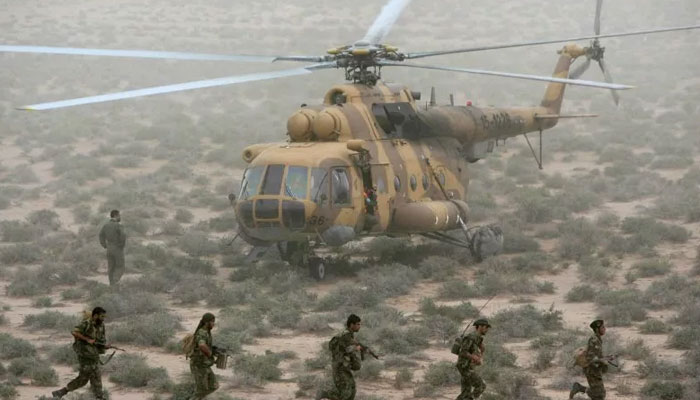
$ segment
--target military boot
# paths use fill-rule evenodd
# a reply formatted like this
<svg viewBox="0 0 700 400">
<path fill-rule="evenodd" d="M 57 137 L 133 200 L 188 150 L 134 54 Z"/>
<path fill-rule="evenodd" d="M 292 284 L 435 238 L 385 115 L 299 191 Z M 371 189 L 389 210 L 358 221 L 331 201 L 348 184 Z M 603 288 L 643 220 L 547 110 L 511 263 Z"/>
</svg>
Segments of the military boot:
<svg viewBox="0 0 700 400">
<path fill-rule="evenodd" d="M 586 387 L 582 385 L 577 382 L 575 382 L 572 386 L 572 388 L 570 392 L 569 399 L 573 399 L 576 394 L 579 393 L 585 393 L 586 391 Z"/>
<path fill-rule="evenodd" d="M 52 392 L 52 397 L 58 399 L 62 398 L 64 396 L 68 393 L 68 390 L 66 388 L 62 388 L 58 390 Z"/>
</svg>

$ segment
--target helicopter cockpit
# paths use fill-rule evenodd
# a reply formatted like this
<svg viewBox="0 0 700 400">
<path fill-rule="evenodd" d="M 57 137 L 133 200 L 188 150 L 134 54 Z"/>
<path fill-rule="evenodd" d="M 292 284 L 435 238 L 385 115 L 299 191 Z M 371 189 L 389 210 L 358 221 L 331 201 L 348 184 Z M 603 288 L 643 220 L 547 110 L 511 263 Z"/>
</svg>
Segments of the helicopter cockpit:
<svg viewBox="0 0 700 400">
<path fill-rule="evenodd" d="M 302 231 L 307 225 L 307 220 L 321 208 L 340 208 L 351 205 L 352 200 L 351 193 L 350 175 L 347 167 L 343 166 L 324 168 L 279 163 L 281 164 L 251 165 L 244 173 L 236 206 L 239 221 L 251 236 L 263 240 L 273 241 L 288 240 L 293 233 Z"/>
</svg>

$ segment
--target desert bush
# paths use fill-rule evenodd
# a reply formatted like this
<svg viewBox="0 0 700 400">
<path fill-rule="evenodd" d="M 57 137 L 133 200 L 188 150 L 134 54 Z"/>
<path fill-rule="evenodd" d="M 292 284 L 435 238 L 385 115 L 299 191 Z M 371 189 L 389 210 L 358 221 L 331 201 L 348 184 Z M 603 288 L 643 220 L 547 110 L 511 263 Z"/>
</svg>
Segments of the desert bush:
<svg viewBox="0 0 700 400">
<path fill-rule="evenodd" d="M 566 221 L 560 224 L 558 228 L 560 235 L 558 250 L 559 254 L 564 258 L 566 258 L 578 260 L 593 253 L 599 243 L 601 236 L 601 232 L 597 229 L 595 225 L 585 218 L 577 218 L 577 219 Z"/>
<path fill-rule="evenodd" d="M 26 164 L 16 165 L 9 173 L 8 172 L 2 180 L 3 183 L 26 184 L 36 183 L 39 182 L 39 178 L 33 170 L 30 165 Z"/>
<path fill-rule="evenodd" d="M 186 209 L 178 208 L 180 209 L 177 209 L 174 216 L 174 220 L 181 223 L 190 223 L 193 221 L 194 217 L 193 213 L 190 211 Z"/>
<path fill-rule="evenodd" d="M 331 329 L 329 325 L 331 322 L 335 322 L 336 318 L 332 314 L 328 313 L 313 313 L 305 316 L 300 320 L 296 327 L 299 331 L 307 333 L 322 333 L 330 331 Z"/>
<path fill-rule="evenodd" d="M 40 235 L 40 229 L 35 225 L 25 222 L 13 220 L 0 221 L 0 229 L 2 241 L 7 242 L 13 242 L 15 243 L 32 241 Z"/>
<path fill-rule="evenodd" d="M 602 290 L 597 294 L 596 301 L 602 308 L 600 315 L 606 322 L 609 326 L 629 326 L 634 321 L 643 321 L 646 317 L 646 311 L 643 304 L 638 301 L 643 298 L 641 293 L 636 289 L 622 289 L 620 290 Z"/>
<path fill-rule="evenodd" d="M 72 347 L 72 344 L 66 344 L 60 345 L 52 346 L 47 349 L 47 355 L 50 361 L 58 364 L 74 366 L 78 365 L 77 360 L 76 354 Z"/>
<path fill-rule="evenodd" d="M 700 297 L 700 283 L 696 282 L 676 274 L 672 274 L 661 280 L 657 280 L 651 283 L 643 293 L 643 300 L 649 308 L 656 309 L 662 309 L 680 305 L 690 298 L 695 298 Z"/>
<path fill-rule="evenodd" d="M 679 379 L 682 375 L 682 371 L 678 365 L 668 362 L 659 359 L 653 355 L 650 355 L 636 365 L 636 371 L 640 378 L 651 380 L 674 380 Z"/>
<path fill-rule="evenodd" d="M 47 209 L 42 209 L 30 213 L 27 218 L 28 222 L 33 225 L 45 230 L 56 230 L 61 227 L 61 223 L 59 215 L 55 211 Z"/>
<path fill-rule="evenodd" d="M 443 284 L 439 292 L 439 296 L 441 299 L 456 300 L 474 297 L 478 295 L 477 289 L 465 282 L 460 280 L 449 280 Z"/>
<path fill-rule="evenodd" d="M 10 199 L 6 196 L 4 194 L 0 194 L 0 210 L 6 209 L 10 207 L 11 203 L 12 204 Z M 1 389 L 2 385 L 1 387 L 0 385 L 0 391 Z"/>
<path fill-rule="evenodd" d="M 670 347 L 677 349 L 685 350 L 689 350 L 696 346 L 700 345 L 700 327 L 696 326 L 685 326 L 674 330 L 670 336 L 668 342 Z"/>
<path fill-rule="evenodd" d="M 194 274 L 212 275 L 216 274 L 216 269 L 212 262 L 198 257 L 186 256 L 177 256 L 170 259 L 169 263 L 170 267 L 186 272 Z"/>
<path fill-rule="evenodd" d="M 648 397 L 663 400 L 679 400 L 683 399 L 684 393 L 684 389 L 682 383 L 669 381 L 659 381 L 655 380 L 646 383 L 641 389 L 640 393 Z"/>
<path fill-rule="evenodd" d="M 423 378 L 424 383 L 437 388 L 449 385 L 455 385 L 460 383 L 461 379 L 459 374 L 453 363 L 445 361 L 429 364 Z"/>
<path fill-rule="evenodd" d="M 257 298 L 261 291 L 260 286 L 251 281 L 246 281 L 244 282 L 235 282 L 230 285 L 218 285 L 210 287 L 209 288 L 206 294 L 207 304 L 211 307 L 223 307 L 250 303 Z"/>
<path fill-rule="evenodd" d="M 579 184 L 571 184 L 566 186 L 565 186 L 563 190 L 552 198 L 552 206 L 556 208 L 561 208 L 569 212 L 573 212 L 578 213 L 587 211 L 601 203 L 601 199 L 599 195 L 585 187 L 584 187 Z"/>
<path fill-rule="evenodd" d="M 282 373 L 278 365 L 282 358 L 278 354 L 268 351 L 263 355 L 257 355 L 247 354 L 234 357 L 233 362 L 234 373 L 239 374 L 259 384 L 263 381 L 277 380 L 281 377 Z"/>
<path fill-rule="evenodd" d="M 431 316 L 440 316 L 448 318 L 456 323 L 458 323 L 468 318 L 476 318 L 479 314 L 478 309 L 469 302 L 464 302 L 454 307 L 445 305 L 436 305 L 432 299 L 428 298 L 421 298 L 419 309 L 423 315 L 430 317 Z"/>
<path fill-rule="evenodd" d="M 53 301 L 51 297 L 46 296 L 42 296 L 33 300 L 32 305 L 33 307 L 38 308 L 47 308 L 52 306 L 53 305 Z"/>
<path fill-rule="evenodd" d="M 532 366 L 535 370 L 540 371 L 544 371 L 552 366 L 552 362 L 556 356 L 556 349 L 542 347 L 538 351 Z"/>
<path fill-rule="evenodd" d="M 544 311 L 538 309 L 531 305 L 526 305 L 521 307 L 502 310 L 493 315 L 490 322 L 508 337 L 515 338 L 531 338 L 545 332 L 557 331 L 563 328 L 562 316 L 562 312 L 552 308 Z"/>
<path fill-rule="evenodd" d="M 554 217 L 553 202 L 550 192 L 545 188 L 524 188 L 513 193 L 513 197 L 516 207 L 516 215 L 525 222 L 532 223 L 543 223 L 550 222 Z"/>
<path fill-rule="evenodd" d="M 149 367 L 144 356 L 135 354 L 123 354 L 116 357 L 108 364 L 104 368 L 105 372 L 109 374 L 109 380 L 114 383 L 123 386 L 137 388 L 147 387 L 158 390 L 168 389 L 172 384 L 164 367 Z"/>
<path fill-rule="evenodd" d="M 141 166 L 142 160 L 140 157 L 132 155 L 126 155 L 124 156 L 119 156 L 114 158 L 110 163 L 112 167 L 117 168 L 135 168 Z"/>
<path fill-rule="evenodd" d="M 395 375 L 394 382 L 394 387 L 399 390 L 405 389 L 406 385 L 411 383 L 413 379 L 413 374 L 411 370 L 405 367 L 398 369 Z"/>
<path fill-rule="evenodd" d="M 368 343 L 372 343 L 372 347 L 376 347 L 385 353 L 405 355 L 412 354 L 420 350 L 426 348 L 429 344 L 428 339 L 430 333 L 425 326 L 412 326 L 404 328 L 393 324 L 387 324 L 384 326 L 378 327 L 369 332 L 368 336 L 369 338 Z"/>
<path fill-rule="evenodd" d="M 107 287 L 105 292 L 90 293 L 90 303 L 92 307 L 97 306 L 101 306 L 105 308 L 110 318 L 121 318 L 127 316 L 160 312 L 165 311 L 165 305 L 162 300 L 152 293 L 142 292 L 131 290 L 113 291 Z"/>
<path fill-rule="evenodd" d="M 331 354 L 328 348 L 328 341 L 322 342 L 319 349 L 314 357 L 306 359 L 304 362 L 304 365 L 307 370 L 322 370 L 330 365 L 331 359 Z"/>
<path fill-rule="evenodd" d="M 79 322 L 80 317 L 75 315 L 71 315 L 56 311 L 46 311 L 38 314 L 26 315 L 24 319 L 23 326 L 30 327 L 34 329 L 50 329 L 69 332 Z"/>
<path fill-rule="evenodd" d="M 16 399 L 18 395 L 17 391 L 13 385 L 7 382 L 0 382 L 0 398 L 4 400 L 12 400 Z"/>
<path fill-rule="evenodd" d="M 122 343 L 130 343 L 147 346 L 164 346 L 177 330 L 181 329 L 180 318 L 177 316 L 163 311 L 145 315 L 132 315 L 125 319 L 125 321 L 111 328 L 110 338 L 115 342 Z"/>
<path fill-rule="evenodd" d="M 79 154 L 77 155 L 65 155 L 54 160 L 53 173 L 58 176 L 74 181 L 77 183 L 82 184 L 87 181 L 110 176 L 110 169 L 102 162 L 98 159 Z"/>
<path fill-rule="evenodd" d="M 628 358 L 634 360 L 641 360 L 646 358 L 651 355 L 651 349 L 645 345 L 643 339 L 636 339 L 629 341 L 625 344 L 623 354 Z"/>
<path fill-rule="evenodd" d="M 637 241 L 644 245 L 651 247 L 662 241 L 674 243 L 684 243 L 690 238 L 690 232 L 686 229 L 680 226 L 667 224 L 657 221 L 653 218 L 645 217 L 626 217 L 622 222 L 621 227 L 622 231 L 628 234 L 632 234 Z"/>
<path fill-rule="evenodd" d="M 29 342 L 23 339 L 16 338 L 6 333 L 0 333 L 0 359 L 12 359 L 22 357 L 32 357 L 36 355 L 36 348 Z"/>
<path fill-rule="evenodd" d="M 381 373 L 384 368 L 382 361 L 371 359 L 365 358 L 365 361 L 362 362 L 362 368 L 356 374 L 357 377 L 362 380 L 366 380 L 370 381 L 379 379 L 381 377 Z"/>
<path fill-rule="evenodd" d="M 617 265 L 613 266 L 611 261 L 606 258 L 593 258 L 585 256 L 579 260 L 579 264 L 577 269 L 580 276 L 585 280 L 599 284 L 605 284 L 614 278 L 615 271 L 618 270 Z"/>
<path fill-rule="evenodd" d="M 661 334 L 668 333 L 672 328 L 666 323 L 657 319 L 648 319 L 642 323 L 639 327 L 639 331 L 644 334 Z"/>
<path fill-rule="evenodd" d="M 478 269 L 474 282 L 479 297 L 486 297 L 505 292 L 509 292 L 515 294 L 533 294 L 537 292 L 537 287 L 531 273 L 515 270 L 514 265 L 504 256 L 497 256 L 488 259 L 482 263 L 482 268 Z"/>
<path fill-rule="evenodd" d="M 620 222 L 620 218 L 615 213 L 609 212 L 603 212 L 597 216 L 595 222 L 598 227 L 605 228 L 613 228 L 618 226 Z"/>
<path fill-rule="evenodd" d="M 208 226 L 210 230 L 217 232 L 229 232 L 237 228 L 237 223 L 235 215 L 233 212 L 226 212 L 219 216 L 212 218 L 208 221 Z"/>
<path fill-rule="evenodd" d="M 553 272 L 555 269 L 552 259 L 547 253 L 536 251 L 531 251 L 516 256 L 511 259 L 512 266 L 517 271 L 528 272 L 533 273 L 542 271 Z"/>
<path fill-rule="evenodd" d="M 18 243 L 0 248 L 0 262 L 6 265 L 19 264 L 29 264 L 37 262 L 41 260 L 43 255 L 42 249 L 38 246 L 32 243 Z"/>
<path fill-rule="evenodd" d="M 654 160 L 648 168 L 655 169 L 684 169 L 692 165 L 693 165 L 693 158 L 686 156 L 661 156 Z"/>
<path fill-rule="evenodd" d="M 177 220 L 166 220 L 161 223 L 160 228 L 160 233 L 164 235 L 180 236 L 184 233 L 184 229 Z"/>
<path fill-rule="evenodd" d="M 438 281 L 443 281 L 451 278 L 454 276 L 454 272 L 459 269 L 460 265 L 454 259 L 442 256 L 429 256 L 419 262 L 418 268 L 422 277 L 428 279 L 432 279 Z"/>
<path fill-rule="evenodd" d="M 567 294 L 566 297 L 566 302 L 586 302 L 593 301 L 596 293 L 596 290 L 591 286 L 587 284 L 584 284 L 573 287 Z"/>
<path fill-rule="evenodd" d="M 642 277 L 651 277 L 665 274 L 670 271 L 672 267 L 671 263 L 667 260 L 659 259 L 647 259 L 649 260 L 644 260 L 637 263 L 632 266 L 636 271 L 637 276 Z"/>
<path fill-rule="evenodd" d="M 317 307 L 317 311 L 334 311 L 346 306 L 349 309 L 362 309 L 371 308 L 377 305 L 382 300 L 377 294 L 367 288 L 351 285 L 338 285 L 325 296 L 319 299 Z"/>
</svg>

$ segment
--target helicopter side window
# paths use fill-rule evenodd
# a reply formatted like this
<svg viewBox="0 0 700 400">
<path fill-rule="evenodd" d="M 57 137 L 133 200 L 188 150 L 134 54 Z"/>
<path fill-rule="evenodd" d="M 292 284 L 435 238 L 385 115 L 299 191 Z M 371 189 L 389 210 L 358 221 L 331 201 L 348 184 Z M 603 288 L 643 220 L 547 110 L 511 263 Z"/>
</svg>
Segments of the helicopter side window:
<svg viewBox="0 0 700 400">
<path fill-rule="evenodd" d="M 412 191 L 416 191 L 417 187 L 417 181 L 415 175 L 411 175 L 410 180 L 410 186 L 412 190 Z"/>
<path fill-rule="evenodd" d="M 321 168 L 312 168 L 311 173 L 311 197 L 313 201 L 319 205 L 323 205 L 328 198 L 327 191 L 328 191 L 327 178 L 328 173 L 325 169 Z"/>
<path fill-rule="evenodd" d="M 289 166 L 287 173 L 285 185 L 285 195 L 286 195 L 295 199 L 301 199 L 303 200 L 307 198 L 308 176 L 308 168 L 301 166 Z"/>
<path fill-rule="evenodd" d="M 279 195 L 280 193 L 282 178 L 285 166 L 283 165 L 269 165 L 262 184 L 262 188 L 260 194 L 267 195 Z"/>
<path fill-rule="evenodd" d="M 264 166 L 255 166 L 250 168 L 246 169 L 243 179 L 241 183 L 241 190 L 239 194 L 239 199 L 244 200 L 256 194 L 260 183 Z"/>
<path fill-rule="evenodd" d="M 422 179 L 422 185 L 424 190 L 428 190 L 429 184 L 429 180 L 427 175 L 425 174 L 423 174 Z"/>
<path fill-rule="evenodd" d="M 351 203 L 350 198 L 350 185 L 346 169 L 344 168 L 332 168 L 332 188 L 333 204 L 338 205 L 346 205 Z"/>
</svg>

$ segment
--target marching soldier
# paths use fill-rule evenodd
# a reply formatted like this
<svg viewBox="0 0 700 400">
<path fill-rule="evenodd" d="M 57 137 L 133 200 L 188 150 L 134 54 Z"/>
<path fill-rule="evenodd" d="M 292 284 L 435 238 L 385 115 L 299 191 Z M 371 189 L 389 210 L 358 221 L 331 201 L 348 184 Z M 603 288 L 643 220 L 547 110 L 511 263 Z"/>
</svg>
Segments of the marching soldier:
<svg viewBox="0 0 700 400">
<path fill-rule="evenodd" d="M 103 248 L 107 250 L 108 274 L 110 286 L 114 286 L 118 283 L 124 272 L 124 249 L 126 241 L 126 236 L 120 223 L 120 213 L 117 209 L 110 212 L 110 219 L 102 228 L 99 234 L 99 241 Z"/>
<path fill-rule="evenodd" d="M 319 392 L 315 399 L 346 400 L 355 400 L 356 387 L 352 371 L 358 371 L 361 367 L 361 357 L 362 347 L 355 339 L 354 334 L 360 330 L 361 326 L 361 320 L 359 316 L 352 314 L 347 318 L 346 325 L 346 329 L 332 338 L 329 344 L 329 348 L 332 354 L 332 366 L 333 380 L 336 390 Z"/>
<path fill-rule="evenodd" d="M 459 348 L 458 360 L 456 366 L 461 376 L 461 392 L 456 400 L 471 400 L 479 398 L 486 386 L 482 378 L 478 375 L 474 369 L 475 365 L 481 365 L 483 360 L 484 350 L 483 338 L 491 326 L 486 319 L 480 319 L 474 322 L 475 330 L 462 338 L 461 344 Z"/>
<path fill-rule="evenodd" d="M 215 375 L 211 367 L 215 362 L 215 350 L 213 343 L 211 332 L 215 324 L 215 316 L 211 313 L 205 313 L 202 317 L 198 325 L 194 335 L 194 347 L 193 352 L 190 358 L 190 369 L 195 380 L 195 393 L 191 400 L 199 400 L 204 398 L 208 395 L 217 390 L 219 386 Z"/>
<path fill-rule="evenodd" d="M 606 373 L 608 368 L 607 363 L 608 358 L 603 356 L 602 343 L 602 337 L 606 331 L 603 320 L 595 320 L 589 325 L 594 333 L 588 341 L 586 352 L 586 359 L 587 365 L 584 369 L 584 373 L 587 379 L 589 386 L 588 388 L 576 382 L 572 386 L 569 399 L 572 399 L 578 393 L 585 393 L 593 400 L 604 400 L 606 395 L 603 380 L 603 373 Z"/>
<path fill-rule="evenodd" d="M 106 316 L 106 311 L 100 307 L 95 307 L 92 312 L 91 317 L 83 320 L 80 324 L 76 326 L 72 332 L 74 339 L 73 348 L 77 355 L 79 364 L 79 375 L 63 388 L 52 392 L 53 398 L 61 398 L 68 393 L 77 389 L 85 385 L 89 382 L 95 399 L 100 400 L 105 400 L 102 386 L 99 355 L 105 353 L 105 350 L 111 347 L 106 341 L 104 321 Z"/>
</svg>

